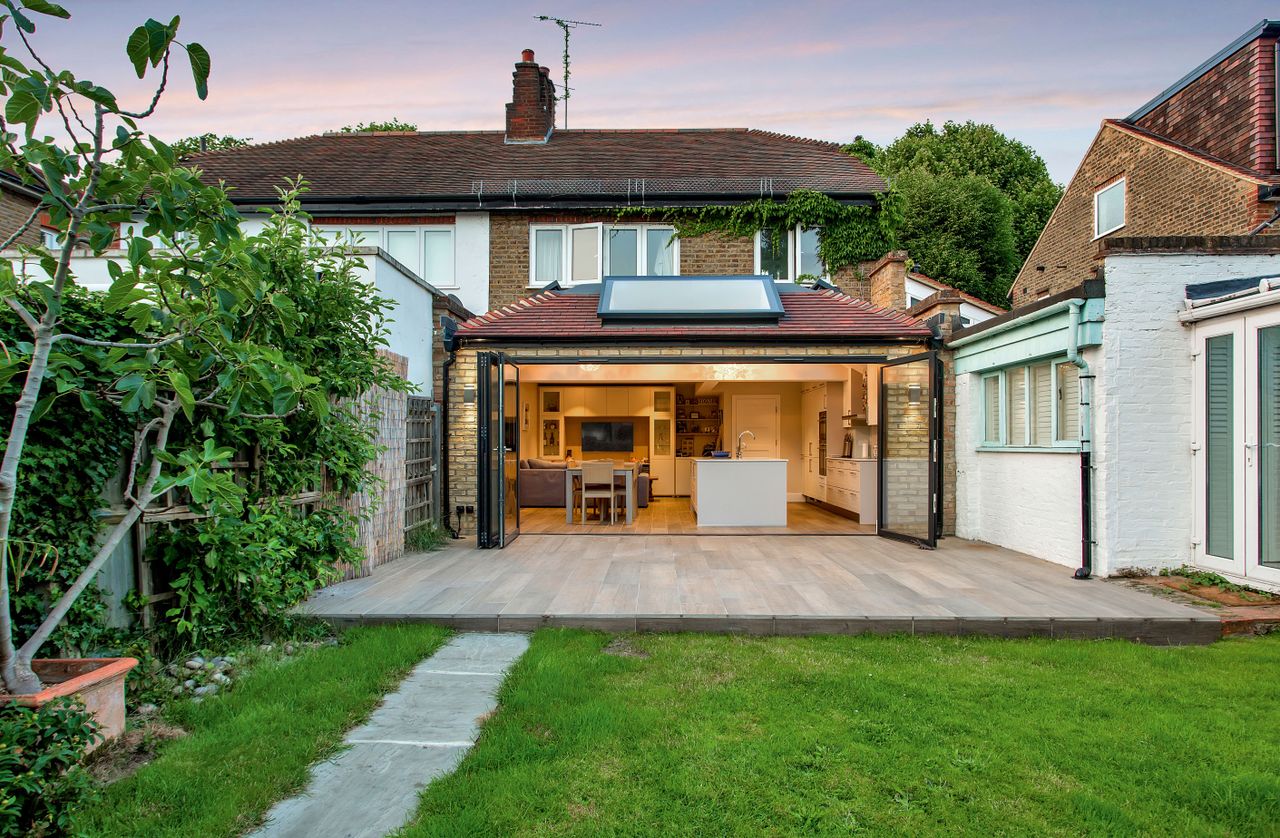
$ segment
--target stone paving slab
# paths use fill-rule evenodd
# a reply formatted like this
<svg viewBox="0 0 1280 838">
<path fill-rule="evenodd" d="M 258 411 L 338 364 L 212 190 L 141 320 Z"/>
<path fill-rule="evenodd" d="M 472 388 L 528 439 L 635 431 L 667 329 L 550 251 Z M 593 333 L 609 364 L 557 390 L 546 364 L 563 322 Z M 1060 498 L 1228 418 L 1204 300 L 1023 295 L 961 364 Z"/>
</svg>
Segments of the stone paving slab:
<svg viewBox="0 0 1280 838">
<path fill-rule="evenodd" d="M 332 759 L 313 766 L 311 778 L 304 793 L 281 802 L 271 810 L 263 827 L 251 834 L 251 838 L 381 838 L 402 826 L 416 809 L 420 792 L 434 779 L 454 771 L 478 736 L 481 719 L 497 708 L 496 693 L 508 668 L 528 649 L 528 637 L 521 634 L 461 634 L 416 667 L 394 692 L 388 695 L 366 722 L 349 732 L 345 740 L 349 747 Z"/>
</svg>

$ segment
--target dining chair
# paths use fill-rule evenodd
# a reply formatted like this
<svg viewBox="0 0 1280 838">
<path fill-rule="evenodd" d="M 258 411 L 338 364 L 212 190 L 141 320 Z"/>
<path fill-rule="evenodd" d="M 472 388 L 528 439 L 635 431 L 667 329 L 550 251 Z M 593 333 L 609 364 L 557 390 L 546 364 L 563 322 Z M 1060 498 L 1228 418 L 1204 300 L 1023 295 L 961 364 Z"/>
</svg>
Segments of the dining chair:
<svg viewBox="0 0 1280 838">
<path fill-rule="evenodd" d="M 614 477 L 614 465 L 611 460 L 582 462 L 581 516 L 584 525 L 587 520 L 586 512 L 588 500 L 609 502 L 611 523 L 616 522 L 616 511 Z M 601 512 L 601 521 L 603 521 L 603 512 Z"/>
</svg>

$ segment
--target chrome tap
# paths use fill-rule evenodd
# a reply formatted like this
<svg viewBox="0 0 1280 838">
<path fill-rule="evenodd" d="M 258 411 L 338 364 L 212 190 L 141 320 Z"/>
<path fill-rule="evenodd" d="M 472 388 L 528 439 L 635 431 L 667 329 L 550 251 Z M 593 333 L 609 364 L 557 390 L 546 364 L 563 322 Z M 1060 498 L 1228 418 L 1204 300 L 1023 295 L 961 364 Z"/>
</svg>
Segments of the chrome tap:
<svg viewBox="0 0 1280 838">
<path fill-rule="evenodd" d="M 743 441 L 743 436 L 748 435 L 749 434 L 753 440 L 756 439 L 756 435 L 749 429 L 743 431 L 738 435 L 735 454 L 735 459 L 742 459 Z"/>
</svg>

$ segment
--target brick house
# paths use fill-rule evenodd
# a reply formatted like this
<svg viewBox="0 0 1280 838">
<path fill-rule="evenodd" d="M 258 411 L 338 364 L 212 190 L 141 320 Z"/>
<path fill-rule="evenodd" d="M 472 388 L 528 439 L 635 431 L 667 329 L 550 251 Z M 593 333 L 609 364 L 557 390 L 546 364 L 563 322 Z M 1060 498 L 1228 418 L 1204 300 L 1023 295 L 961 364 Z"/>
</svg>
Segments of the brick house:
<svg viewBox="0 0 1280 838">
<path fill-rule="evenodd" d="M 210 178 L 226 181 L 250 224 L 284 178 L 302 173 L 311 187 L 301 201 L 319 229 L 360 237 L 480 316 L 430 320 L 438 357 L 446 417 L 447 512 L 456 531 L 495 546 L 504 542 L 504 514 L 546 532 L 566 515 L 564 461 L 616 452 L 641 464 L 627 516 L 633 526 L 651 526 L 659 500 L 667 517 L 707 527 L 710 507 L 697 505 L 697 471 L 703 450 L 728 450 L 749 429 L 761 440 L 754 452 L 784 463 L 774 485 L 791 516 L 817 532 L 885 532 L 929 542 L 953 528 L 954 496 L 945 450 L 950 443 L 948 368 L 938 357 L 938 335 L 1001 311 L 909 269 L 905 252 L 830 273 L 817 258 L 818 230 L 801 228 L 740 238 L 711 235 L 678 238 L 661 216 L 670 208 L 734 205 L 809 188 L 849 205 L 872 205 L 887 184 L 836 144 L 747 129 L 559 130 L 554 126 L 556 98 L 547 70 L 526 50 L 515 67 L 503 131 L 336 133 L 200 154 L 190 160 Z M 600 305 L 664 288 L 659 313 L 623 315 L 626 331 Z M 529 460 L 554 461 L 561 476 L 532 474 Z M 900 452 L 882 474 L 877 451 L 887 445 Z M 729 318 L 708 301 L 745 306 Z M 770 311 L 747 311 L 765 297 L 777 302 Z M 512 460 L 504 465 L 479 452 L 498 450 Z"/>
<path fill-rule="evenodd" d="M 39 218 L 35 223 L 28 224 L 31 215 L 37 208 L 39 201 L 39 193 L 28 185 L 23 183 L 14 173 L 0 170 L 0 241 L 7 240 L 25 225 L 28 225 L 12 244 L 35 246 L 45 242 L 42 236 L 43 228 Z"/>
<path fill-rule="evenodd" d="M 1013 285 L 1014 310 L 953 333 L 947 342 L 955 364 L 957 534 L 1023 550 L 1077 569 L 1078 577 L 1196 565 L 1263 587 L 1280 587 L 1280 456 L 1272 446 L 1280 427 L 1280 238 L 1268 234 L 1277 209 L 1276 54 L 1280 22 L 1263 21 L 1123 120 L 1106 120 Z"/>
<path fill-rule="evenodd" d="M 1010 295 L 1015 308 L 1071 288 L 1092 277 L 1100 263 L 1099 242 L 1108 236 L 1139 237 L 1219 235 L 1247 235 L 1272 221 L 1280 204 L 1280 163 L 1277 159 L 1276 54 L 1280 21 L 1262 21 L 1124 119 L 1104 119 L 1093 142 L 1013 284 Z"/>
</svg>

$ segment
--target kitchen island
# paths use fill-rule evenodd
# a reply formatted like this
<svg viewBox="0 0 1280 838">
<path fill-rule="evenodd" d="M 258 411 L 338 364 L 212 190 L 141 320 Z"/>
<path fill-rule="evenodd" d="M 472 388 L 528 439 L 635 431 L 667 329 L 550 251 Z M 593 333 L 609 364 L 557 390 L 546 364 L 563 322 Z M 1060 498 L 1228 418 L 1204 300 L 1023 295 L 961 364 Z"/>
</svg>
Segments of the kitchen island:
<svg viewBox="0 0 1280 838">
<path fill-rule="evenodd" d="M 700 458 L 693 460 L 690 491 L 691 505 L 699 527 L 785 527 L 787 523 L 787 460 L 764 458 L 731 459 L 727 458 Z"/>
</svg>

